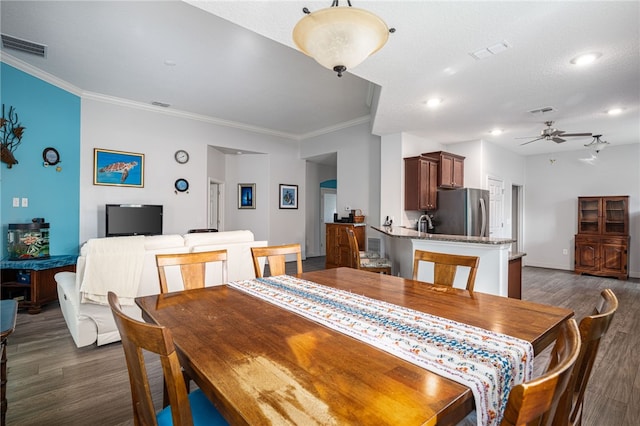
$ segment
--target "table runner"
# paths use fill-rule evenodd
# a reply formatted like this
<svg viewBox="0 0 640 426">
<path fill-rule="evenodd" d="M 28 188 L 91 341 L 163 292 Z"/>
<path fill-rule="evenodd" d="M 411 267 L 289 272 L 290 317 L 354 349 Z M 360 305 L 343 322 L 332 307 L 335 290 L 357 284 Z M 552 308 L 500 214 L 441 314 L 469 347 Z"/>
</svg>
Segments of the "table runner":
<svg viewBox="0 0 640 426">
<path fill-rule="evenodd" d="M 230 286 L 341 332 L 466 386 L 472 390 L 475 400 L 478 425 L 496 425 L 500 423 L 510 390 L 515 385 L 531 379 L 533 367 L 533 346 L 526 341 L 414 310 L 286 275 L 230 282 Z"/>
</svg>

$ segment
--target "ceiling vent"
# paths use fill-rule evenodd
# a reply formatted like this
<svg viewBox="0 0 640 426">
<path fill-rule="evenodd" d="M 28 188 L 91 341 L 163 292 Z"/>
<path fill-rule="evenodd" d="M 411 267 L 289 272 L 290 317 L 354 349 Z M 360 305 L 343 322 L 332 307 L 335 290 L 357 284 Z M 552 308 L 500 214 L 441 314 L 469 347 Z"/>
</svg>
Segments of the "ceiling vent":
<svg viewBox="0 0 640 426">
<path fill-rule="evenodd" d="M 546 107 L 544 107 L 527 111 L 530 113 L 535 115 L 536 114 L 543 114 L 553 112 L 557 111 L 556 110 L 556 109 L 550 106 Z"/>
<path fill-rule="evenodd" d="M 6 49 L 11 49 L 45 58 L 46 57 L 47 47 L 46 45 L 40 44 L 25 40 L 10 36 L 5 34 L 1 34 L 2 43 L 2 47 Z"/>
</svg>

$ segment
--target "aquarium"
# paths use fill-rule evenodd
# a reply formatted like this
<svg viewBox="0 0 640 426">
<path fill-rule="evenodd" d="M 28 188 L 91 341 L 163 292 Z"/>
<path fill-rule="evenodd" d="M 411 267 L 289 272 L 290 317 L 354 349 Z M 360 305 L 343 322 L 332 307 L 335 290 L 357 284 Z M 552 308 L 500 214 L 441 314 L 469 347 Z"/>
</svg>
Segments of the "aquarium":
<svg viewBox="0 0 640 426">
<path fill-rule="evenodd" d="M 40 259 L 49 258 L 49 223 L 39 222 L 18 224 L 8 224 L 8 239 L 7 246 L 9 254 L 9 260 L 17 260 Z"/>
</svg>

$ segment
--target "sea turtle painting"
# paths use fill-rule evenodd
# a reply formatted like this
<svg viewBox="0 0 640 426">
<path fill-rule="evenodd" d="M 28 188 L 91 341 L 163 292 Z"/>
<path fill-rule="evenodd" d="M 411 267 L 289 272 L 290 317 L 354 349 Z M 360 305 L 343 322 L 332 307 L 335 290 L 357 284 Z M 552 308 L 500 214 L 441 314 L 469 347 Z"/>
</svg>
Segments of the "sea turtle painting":
<svg viewBox="0 0 640 426">
<path fill-rule="evenodd" d="M 129 171 L 139 164 L 135 161 L 130 162 L 117 162 L 109 164 L 99 169 L 99 173 L 122 173 L 121 177 L 120 182 L 124 183 L 129 174 Z"/>
</svg>

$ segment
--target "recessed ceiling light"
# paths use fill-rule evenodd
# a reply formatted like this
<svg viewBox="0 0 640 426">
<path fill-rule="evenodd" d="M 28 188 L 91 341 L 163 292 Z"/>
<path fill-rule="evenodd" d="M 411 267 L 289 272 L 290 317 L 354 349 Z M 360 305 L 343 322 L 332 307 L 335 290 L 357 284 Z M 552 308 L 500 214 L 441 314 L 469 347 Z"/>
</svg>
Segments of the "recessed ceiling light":
<svg viewBox="0 0 640 426">
<path fill-rule="evenodd" d="M 427 107 L 431 108 L 435 108 L 439 106 L 442 102 L 443 100 L 440 98 L 430 98 L 426 103 Z"/>
<path fill-rule="evenodd" d="M 580 55 L 572 59 L 570 62 L 575 65 L 582 66 L 590 64 L 602 56 L 601 53 L 593 52 L 592 53 L 588 53 Z"/>
<path fill-rule="evenodd" d="M 623 112 L 623 108 L 618 108 L 612 108 L 608 110 L 607 109 L 607 114 L 612 115 L 617 115 Z"/>
<path fill-rule="evenodd" d="M 497 129 L 497 128 L 490 131 L 491 135 L 496 136 L 497 136 L 503 133 L 503 130 L 501 129 Z"/>
</svg>

